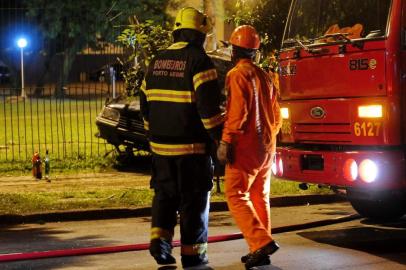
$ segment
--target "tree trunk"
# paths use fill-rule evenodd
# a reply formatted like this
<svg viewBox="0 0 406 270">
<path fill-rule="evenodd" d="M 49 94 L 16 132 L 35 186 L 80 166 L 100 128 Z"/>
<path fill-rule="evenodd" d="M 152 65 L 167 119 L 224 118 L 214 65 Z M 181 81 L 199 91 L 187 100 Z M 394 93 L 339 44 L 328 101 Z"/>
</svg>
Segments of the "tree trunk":
<svg viewBox="0 0 406 270">
<path fill-rule="evenodd" d="M 48 76 L 51 69 L 51 64 L 53 61 L 56 54 L 53 52 L 49 52 L 49 51 L 45 54 L 47 55 L 44 61 L 44 69 L 42 73 L 41 73 L 39 77 L 36 81 L 34 93 L 34 95 L 38 97 L 44 95 L 44 92 L 45 80 Z"/>
<path fill-rule="evenodd" d="M 14 90 L 12 91 L 14 95 L 20 95 L 21 93 L 21 71 L 9 66 L 10 74 L 10 87 Z"/>
<path fill-rule="evenodd" d="M 223 26 L 220 31 L 218 27 L 223 25 L 218 25 L 216 24 L 221 24 L 223 22 L 217 20 L 219 14 L 217 14 L 219 10 L 219 9 L 223 8 L 224 4 L 217 0 L 203 0 L 203 7 L 204 11 L 210 19 L 210 20 L 213 25 L 213 31 L 207 36 L 206 41 L 205 49 L 208 51 L 212 51 L 217 49 L 217 32 L 223 32 Z"/>
<path fill-rule="evenodd" d="M 2 62 L 8 67 L 10 74 L 10 81 L 9 83 L 11 88 L 14 95 L 19 95 L 21 92 L 21 73 L 20 58 L 20 54 L 18 50 L 18 54 L 13 54 L 9 53 L 5 50 L 0 51 L 0 56 L 1 62 Z"/>
<path fill-rule="evenodd" d="M 65 50 L 63 57 L 62 70 L 62 71 L 58 79 L 57 84 L 55 91 L 55 96 L 60 98 L 65 96 L 65 87 L 67 87 L 69 80 L 69 74 L 76 56 L 78 46 L 71 46 Z"/>
</svg>

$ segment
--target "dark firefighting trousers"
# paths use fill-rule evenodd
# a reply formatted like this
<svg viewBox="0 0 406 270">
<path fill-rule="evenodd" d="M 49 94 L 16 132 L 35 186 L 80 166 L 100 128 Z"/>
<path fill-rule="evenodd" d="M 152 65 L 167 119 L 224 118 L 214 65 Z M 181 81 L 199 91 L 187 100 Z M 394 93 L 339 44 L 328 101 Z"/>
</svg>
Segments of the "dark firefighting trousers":
<svg viewBox="0 0 406 270">
<path fill-rule="evenodd" d="M 189 155 L 177 157 L 163 157 L 154 155 L 152 159 L 152 170 L 151 187 L 155 192 L 152 205 L 152 214 L 151 245 L 154 245 L 154 239 L 161 239 L 171 244 L 174 234 L 174 228 L 177 223 L 177 219 L 178 213 L 180 218 L 181 249 L 182 265 L 195 265 L 203 262 L 207 259 L 206 254 L 207 250 L 208 230 L 209 198 L 209 192 L 212 188 L 213 168 L 210 156 L 206 155 Z"/>
</svg>

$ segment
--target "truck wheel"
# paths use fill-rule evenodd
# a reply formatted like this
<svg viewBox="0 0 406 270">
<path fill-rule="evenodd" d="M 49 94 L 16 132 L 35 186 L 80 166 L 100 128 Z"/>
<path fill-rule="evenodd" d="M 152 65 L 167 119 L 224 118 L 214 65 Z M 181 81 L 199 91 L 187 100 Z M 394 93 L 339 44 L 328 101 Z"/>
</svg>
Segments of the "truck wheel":
<svg viewBox="0 0 406 270">
<path fill-rule="evenodd" d="M 359 192 L 348 190 L 347 193 L 349 195 L 348 198 L 353 208 L 361 215 L 367 218 L 375 220 L 388 220 L 397 219 L 403 216 L 406 212 L 406 208 L 405 197 L 399 194 L 393 194 L 389 197 L 388 194 L 374 194 L 374 196 L 359 196 Z"/>
</svg>

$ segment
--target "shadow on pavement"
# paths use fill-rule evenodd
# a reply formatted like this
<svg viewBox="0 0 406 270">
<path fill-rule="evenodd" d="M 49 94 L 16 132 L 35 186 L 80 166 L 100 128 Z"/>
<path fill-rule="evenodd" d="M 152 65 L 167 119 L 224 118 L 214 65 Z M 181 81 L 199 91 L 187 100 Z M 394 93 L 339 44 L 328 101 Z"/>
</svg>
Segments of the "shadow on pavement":
<svg viewBox="0 0 406 270">
<path fill-rule="evenodd" d="M 363 227 L 356 227 L 347 229 L 299 232 L 298 235 L 316 242 L 365 252 L 405 265 L 406 263 L 406 257 L 397 255 L 406 252 L 406 220 L 403 219 L 396 222 L 379 224 L 373 224 L 373 226 Z M 362 220 L 361 223 L 365 224 L 372 225 L 371 220 Z"/>
<path fill-rule="evenodd" d="M 60 250 L 101 246 L 110 246 L 115 244 L 118 242 L 101 240 L 101 235 L 88 235 L 85 237 L 80 237 L 66 238 L 66 234 L 70 234 L 70 230 L 47 229 L 38 224 L 37 228 L 29 228 L 24 225 L 10 227 L 6 226 L 0 226 L 0 254 L 21 253 L 27 253 L 52 250 Z M 62 258 L 43 259 L 31 260 L 24 260 L 12 262 L 0 262 L 0 269 L 5 270 L 37 269 L 46 270 L 56 269 L 60 266 L 67 266 L 65 265 L 86 267 L 87 265 L 86 261 L 79 258 L 81 257 L 64 257 Z M 40 244 L 45 242 L 48 244 L 46 248 Z"/>
<path fill-rule="evenodd" d="M 202 265 L 201 266 L 189 267 L 183 269 L 185 270 L 213 270 L 215 269 L 207 265 Z"/>
<path fill-rule="evenodd" d="M 338 210 L 338 209 L 334 207 L 330 207 L 327 205 L 322 205 L 322 206 L 317 209 L 317 210 L 312 213 L 314 214 L 318 214 L 322 213 L 327 216 L 343 216 L 348 215 L 353 213 L 354 212 L 343 210 Z"/>
<path fill-rule="evenodd" d="M 177 269 L 177 266 L 173 265 L 168 265 L 170 266 L 165 265 L 165 266 L 158 267 L 157 270 L 172 270 Z"/>
<path fill-rule="evenodd" d="M 281 270 L 283 269 L 273 265 L 266 265 L 264 266 L 258 266 L 254 268 L 251 269 L 258 270 Z M 230 266 L 226 266 L 224 267 L 216 267 L 215 270 L 231 270 Z"/>
<path fill-rule="evenodd" d="M 367 219 L 362 220 L 361 223 L 367 225 L 377 225 L 390 228 L 401 228 L 406 229 L 406 214 L 402 219 L 393 221 L 379 222 L 373 220 Z"/>
</svg>

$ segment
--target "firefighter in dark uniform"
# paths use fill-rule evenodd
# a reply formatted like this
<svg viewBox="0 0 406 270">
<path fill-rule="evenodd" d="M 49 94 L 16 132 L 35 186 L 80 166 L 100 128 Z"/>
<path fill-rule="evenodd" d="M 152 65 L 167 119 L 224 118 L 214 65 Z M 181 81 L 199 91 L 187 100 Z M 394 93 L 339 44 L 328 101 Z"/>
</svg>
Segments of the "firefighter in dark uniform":
<svg viewBox="0 0 406 270">
<path fill-rule="evenodd" d="M 155 192 L 152 204 L 152 215 L 150 252 L 158 264 L 172 264 L 177 262 L 171 254 L 174 229 L 177 223 L 177 212 L 180 217 L 181 249 L 181 260 L 184 268 L 208 263 L 207 254 L 209 197 L 212 188 L 213 166 L 209 148 L 220 139 L 223 120 L 223 116 L 220 109 L 220 89 L 217 78 L 217 73 L 212 62 L 205 52 L 203 46 L 206 35 L 212 28 L 206 15 L 193 8 L 188 7 L 181 9 L 176 18 L 173 34 L 174 42 L 171 46 L 157 55 L 151 62 L 141 89 L 140 97 L 144 126 L 148 134 L 152 156 L 152 170 L 151 187 Z"/>
</svg>

